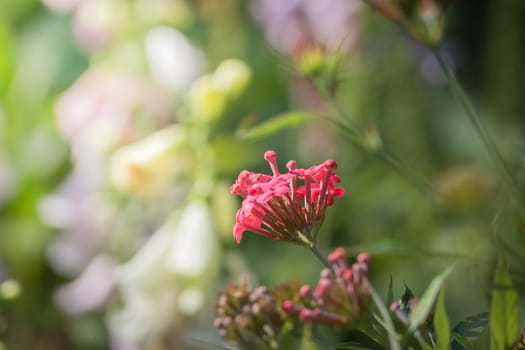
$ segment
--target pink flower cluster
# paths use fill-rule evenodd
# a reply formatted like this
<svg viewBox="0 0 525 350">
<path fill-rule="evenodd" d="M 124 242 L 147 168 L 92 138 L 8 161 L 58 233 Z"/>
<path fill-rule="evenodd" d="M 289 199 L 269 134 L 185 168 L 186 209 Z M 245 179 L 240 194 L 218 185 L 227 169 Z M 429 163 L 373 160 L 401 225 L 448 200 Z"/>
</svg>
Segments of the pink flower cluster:
<svg viewBox="0 0 525 350">
<path fill-rule="evenodd" d="M 307 169 L 297 169 L 295 160 L 287 163 L 288 173 L 280 174 L 276 161 L 276 155 L 274 151 L 267 151 L 264 155 L 272 170 L 273 176 L 243 170 L 230 190 L 232 194 L 240 195 L 243 199 L 242 206 L 237 212 L 235 225 L 233 231 L 235 239 L 240 243 L 244 231 L 248 230 L 268 237 L 275 240 L 280 240 L 313 247 L 316 241 L 317 233 L 324 219 L 326 208 L 334 203 L 334 198 L 344 196 L 344 189 L 335 186 L 341 179 L 334 173 L 337 166 L 336 161 L 328 160 L 321 164 Z M 296 180 L 300 180 L 304 183 L 299 187 Z"/>
<path fill-rule="evenodd" d="M 350 267 L 346 260 L 346 251 L 342 248 L 338 248 L 328 256 L 328 261 L 333 265 L 334 275 L 329 268 L 323 269 L 317 286 L 314 291 L 309 285 L 303 285 L 300 289 L 298 299 L 283 301 L 282 310 L 291 315 L 297 314 L 303 322 L 312 322 L 336 326 L 350 326 L 355 325 L 358 319 L 363 313 L 370 301 L 370 288 L 368 276 L 370 257 L 369 253 L 361 253 L 357 258 L 357 262 Z"/>
</svg>

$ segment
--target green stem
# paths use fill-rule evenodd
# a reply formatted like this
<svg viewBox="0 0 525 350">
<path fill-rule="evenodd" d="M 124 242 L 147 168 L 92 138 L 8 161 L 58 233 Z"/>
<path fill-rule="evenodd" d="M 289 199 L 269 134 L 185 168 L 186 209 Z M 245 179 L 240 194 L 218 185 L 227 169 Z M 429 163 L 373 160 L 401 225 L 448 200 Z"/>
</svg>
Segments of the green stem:
<svg viewBox="0 0 525 350">
<path fill-rule="evenodd" d="M 497 147 L 493 139 L 482 123 L 477 113 L 451 68 L 449 66 L 446 62 L 437 47 L 433 52 L 445 74 L 451 91 L 454 96 L 463 109 L 476 133 L 481 140 L 487 151 L 492 162 L 496 164 L 501 173 L 502 178 L 509 191 L 519 205 L 521 214 L 524 214 L 521 207 L 522 203 L 518 196 L 519 190 L 519 185 Z"/>
<path fill-rule="evenodd" d="M 310 249 L 312 252 L 325 267 L 329 268 L 332 272 L 333 274 L 333 268 L 331 264 L 328 261 L 320 252 L 314 244 L 312 244 L 311 246 L 310 244 Z"/>
</svg>

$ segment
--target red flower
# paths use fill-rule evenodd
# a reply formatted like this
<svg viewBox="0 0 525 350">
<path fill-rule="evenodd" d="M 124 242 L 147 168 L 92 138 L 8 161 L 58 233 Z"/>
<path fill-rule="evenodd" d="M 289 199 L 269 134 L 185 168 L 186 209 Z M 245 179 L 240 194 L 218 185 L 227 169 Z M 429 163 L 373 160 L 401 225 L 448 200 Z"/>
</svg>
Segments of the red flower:
<svg viewBox="0 0 525 350">
<path fill-rule="evenodd" d="M 288 173 L 280 174 L 276 161 L 276 155 L 274 151 L 266 151 L 264 157 L 269 163 L 274 176 L 246 171 L 242 171 L 235 183 L 231 188 L 231 193 L 239 195 L 243 198 L 242 206 L 237 212 L 235 225 L 233 231 L 235 239 L 240 242 L 244 231 L 248 230 L 276 240 L 282 240 L 302 245 L 313 246 L 316 241 L 317 233 L 324 219 L 326 207 L 334 204 L 334 198 L 344 196 L 344 189 L 335 186 L 341 179 L 334 173 L 337 166 L 334 160 L 328 160 L 321 164 L 307 169 L 297 169 L 295 160 L 287 163 Z M 296 186 L 298 179 L 304 183 L 300 186 Z"/>
</svg>

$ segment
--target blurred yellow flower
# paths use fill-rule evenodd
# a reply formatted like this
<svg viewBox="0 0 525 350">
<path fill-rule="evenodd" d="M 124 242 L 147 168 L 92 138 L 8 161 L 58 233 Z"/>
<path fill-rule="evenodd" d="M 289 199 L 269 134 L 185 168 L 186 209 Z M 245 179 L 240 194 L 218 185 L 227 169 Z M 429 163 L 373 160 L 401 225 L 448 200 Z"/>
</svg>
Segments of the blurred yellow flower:
<svg viewBox="0 0 525 350">
<path fill-rule="evenodd" d="M 251 78 L 251 71 L 248 65 L 240 60 L 233 59 L 229 59 L 222 62 L 213 74 L 204 75 L 192 83 L 189 93 L 189 101 L 191 110 L 195 117 L 207 120 L 213 120 L 218 118 L 224 114 L 229 101 L 238 98 L 247 87 Z"/>
<path fill-rule="evenodd" d="M 188 137 L 184 128 L 177 125 L 157 132 L 136 143 L 124 146 L 116 151 L 111 157 L 109 163 L 109 174 L 110 180 L 114 186 L 124 192 L 141 196 L 149 196 L 161 193 L 171 186 L 177 178 L 182 178 L 190 172 L 193 161 L 192 153 L 188 141 Z"/>
</svg>

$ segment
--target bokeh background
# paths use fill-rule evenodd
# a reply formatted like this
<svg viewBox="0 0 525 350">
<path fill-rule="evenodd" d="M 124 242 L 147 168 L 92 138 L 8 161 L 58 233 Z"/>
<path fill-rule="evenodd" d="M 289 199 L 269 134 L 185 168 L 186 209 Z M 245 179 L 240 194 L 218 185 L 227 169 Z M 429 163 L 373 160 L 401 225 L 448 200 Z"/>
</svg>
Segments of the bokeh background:
<svg viewBox="0 0 525 350">
<path fill-rule="evenodd" d="M 226 284 L 247 278 L 253 284 L 277 285 L 282 280 L 316 281 L 321 265 L 306 250 L 247 233 L 238 246 L 231 234 L 239 201 L 228 189 L 242 169 L 271 173 L 262 156 L 266 149 L 276 150 L 281 168 L 291 158 L 304 168 L 334 158 L 347 195 L 329 209 L 318 246 L 324 254 L 337 245 L 346 247 L 352 255 L 368 250 L 373 256 L 371 279 L 384 296 L 391 275 L 397 297 L 403 292 L 403 282 L 420 295 L 433 276 L 454 261 L 458 264 L 446 287 L 448 310 L 453 324 L 466 316 L 486 311 L 491 272 L 497 257 L 505 257 L 522 298 L 525 293 L 525 223 L 516 212 L 510 194 L 502 187 L 499 167 L 494 164 L 448 89 L 446 79 L 430 50 L 358 0 L 0 0 L 0 349 L 214 349 L 223 344 L 212 327 L 215 297 Z M 449 8 L 441 52 L 458 75 L 522 189 L 524 184 L 525 42 L 525 2 L 516 0 L 457 1 Z M 314 44 L 341 56 L 336 76 L 337 109 L 317 92 L 298 67 L 303 47 Z M 357 144 L 328 121 L 334 115 L 367 130 L 369 144 Z M 284 124 L 269 131 L 249 132 L 252 127 L 284 114 Z M 397 159 L 390 162 L 373 147 L 379 144 Z"/>
</svg>

